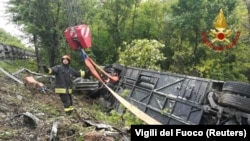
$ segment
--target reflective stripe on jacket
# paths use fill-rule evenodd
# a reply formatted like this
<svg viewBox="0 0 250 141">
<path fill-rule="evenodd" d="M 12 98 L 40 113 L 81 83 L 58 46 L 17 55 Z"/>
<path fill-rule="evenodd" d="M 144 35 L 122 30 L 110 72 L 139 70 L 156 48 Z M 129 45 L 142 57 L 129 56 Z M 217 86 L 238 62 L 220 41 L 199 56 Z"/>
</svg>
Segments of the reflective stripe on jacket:
<svg viewBox="0 0 250 141">
<path fill-rule="evenodd" d="M 62 93 L 60 94 L 67 93 L 72 93 L 72 91 L 73 81 L 72 83 L 73 76 L 76 77 L 82 77 L 86 74 L 85 73 L 84 71 L 77 71 L 71 67 L 67 65 L 57 65 L 49 69 L 49 74 L 54 75 L 55 75 L 55 93 Z"/>
<path fill-rule="evenodd" d="M 72 89 L 60 88 L 55 88 L 55 93 L 60 94 L 72 94 Z"/>
</svg>

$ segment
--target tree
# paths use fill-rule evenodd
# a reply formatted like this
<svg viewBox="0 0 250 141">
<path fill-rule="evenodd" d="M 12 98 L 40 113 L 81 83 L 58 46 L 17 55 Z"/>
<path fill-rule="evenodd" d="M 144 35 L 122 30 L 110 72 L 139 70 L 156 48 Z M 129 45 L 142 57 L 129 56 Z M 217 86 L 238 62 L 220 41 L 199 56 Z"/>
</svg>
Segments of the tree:
<svg viewBox="0 0 250 141">
<path fill-rule="evenodd" d="M 161 43 L 156 40 L 138 39 L 139 40 L 134 40 L 130 43 L 128 45 L 125 41 L 122 45 L 126 48 L 123 50 L 122 51 L 120 47 L 119 56 L 119 63 L 129 66 L 137 67 L 154 70 L 161 70 L 160 63 L 162 61 L 166 59 L 161 51 L 161 50 L 165 45 Z"/>
<path fill-rule="evenodd" d="M 218 79 L 225 80 L 229 78 L 235 79 L 239 79 L 246 80 L 242 77 L 239 77 L 239 74 L 241 74 L 240 70 L 234 69 L 230 69 L 230 67 L 235 66 L 238 59 L 239 59 L 238 54 L 242 49 L 239 43 L 237 46 L 237 48 L 225 51 L 220 53 L 208 48 L 202 42 L 202 38 L 201 33 L 205 31 L 209 34 L 210 30 L 214 28 L 214 22 L 215 18 L 218 14 L 220 9 L 223 9 L 224 13 L 226 16 L 228 25 L 232 25 L 229 28 L 237 27 L 238 20 L 235 15 L 236 0 L 220 1 L 189 0 L 190 1 L 179 0 L 178 4 L 173 6 L 173 13 L 170 18 L 171 20 L 169 23 L 173 29 L 172 34 L 174 39 L 169 39 L 175 42 L 175 44 L 171 43 L 169 47 L 167 43 L 166 47 L 171 49 L 173 53 L 173 56 L 166 56 L 172 59 L 172 62 L 170 66 L 170 71 L 192 75 Z M 233 73 L 223 73 L 225 70 L 234 71 Z M 206 67 L 203 72 L 201 68 Z"/>
<path fill-rule="evenodd" d="M 59 34 L 61 34 L 60 28 L 63 26 L 59 22 L 61 18 L 60 17 L 62 7 L 61 2 L 62 1 L 58 0 L 53 1 L 47 0 L 40 1 L 36 0 L 31 1 L 27 0 L 22 1 L 16 0 L 10 0 L 9 3 L 8 11 L 13 14 L 12 20 L 19 25 L 23 25 L 24 29 L 23 28 L 24 32 L 29 33 L 31 36 L 31 40 L 34 44 L 37 58 L 38 72 L 40 69 L 40 51 L 45 52 L 42 58 L 49 58 L 49 62 L 50 66 L 54 65 L 55 63 L 55 57 L 57 57 L 57 51 L 60 38 Z"/>
</svg>

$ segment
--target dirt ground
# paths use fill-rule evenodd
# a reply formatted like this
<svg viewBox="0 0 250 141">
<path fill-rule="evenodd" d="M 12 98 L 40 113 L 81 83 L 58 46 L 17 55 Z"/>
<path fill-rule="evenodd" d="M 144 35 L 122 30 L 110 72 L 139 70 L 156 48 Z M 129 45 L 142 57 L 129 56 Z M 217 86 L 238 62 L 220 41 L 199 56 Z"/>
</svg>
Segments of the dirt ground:
<svg viewBox="0 0 250 141">
<path fill-rule="evenodd" d="M 102 121 L 97 121 L 93 115 L 87 115 L 85 110 L 91 107 L 90 105 L 94 103 L 99 103 L 98 99 L 91 99 L 85 96 L 86 95 L 77 94 L 73 96 L 75 109 L 77 109 L 73 114 L 69 116 L 64 114 L 63 107 L 58 95 L 55 94 L 49 90 L 43 93 L 38 89 L 34 87 L 20 84 L 16 82 L 12 79 L 0 73 L 0 83 L 1 81 L 0 90 L 0 141 L 10 140 L 11 141 L 77 141 L 118 141 L 129 140 L 129 133 L 122 130 L 118 130 L 112 126 L 106 124 L 102 124 Z M 100 128 L 97 126 L 101 124 L 106 125 Z"/>
</svg>

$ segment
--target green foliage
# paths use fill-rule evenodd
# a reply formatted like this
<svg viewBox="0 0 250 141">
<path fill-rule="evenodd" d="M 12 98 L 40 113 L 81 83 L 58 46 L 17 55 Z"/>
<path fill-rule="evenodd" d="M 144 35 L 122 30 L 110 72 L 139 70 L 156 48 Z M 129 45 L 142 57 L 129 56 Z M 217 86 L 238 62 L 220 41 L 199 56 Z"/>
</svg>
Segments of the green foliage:
<svg viewBox="0 0 250 141">
<path fill-rule="evenodd" d="M 161 43 L 156 40 L 152 40 L 143 39 L 139 40 L 135 40 L 133 41 L 129 44 L 125 42 L 124 42 L 122 47 L 120 47 L 119 52 L 119 63 L 130 66 L 143 68 L 148 69 L 156 70 L 160 70 L 160 62 L 166 59 L 161 51 L 161 50 L 164 46 L 165 45 Z"/>
<path fill-rule="evenodd" d="M 247 56 L 249 55 L 249 49 L 241 42 L 244 40 L 239 40 L 236 45 L 233 49 L 227 50 L 221 52 L 217 52 L 208 47 L 202 43 L 202 32 L 206 32 L 209 34 L 210 29 L 214 29 L 214 21 L 220 10 L 222 8 L 225 16 L 228 27 L 227 28 L 232 30 L 232 36 L 228 38 L 231 42 L 235 36 L 236 31 L 240 31 L 239 20 L 237 13 L 242 14 L 243 9 L 241 4 L 236 7 L 237 3 L 238 4 L 236 0 L 220 1 L 189 0 L 189 1 L 184 0 L 180 0 L 177 4 L 172 6 L 173 11 L 169 16 L 169 21 L 168 23 L 172 29 L 169 37 L 167 41 L 166 47 L 164 52 L 166 57 L 170 60 L 166 62 L 168 67 L 166 67 L 169 71 L 182 74 L 192 75 L 196 76 L 221 80 L 233 80 L 248 81 L 247 77 L 247 73 L 249 69 L 249 60 Z M 224 46 L 229 43 L 221 42 L 215 42 L 214 44 L 219 46 Z M 209 37 L 211 40 L 215 37 Z M 238 11 L 239 7 L 241 12 Z"/>
<path fill-rule="evenodd" d="M 14 72 L 22 68 L 26 68 L 32 71 L 36 71 L 35 70 L 36 65 L 35 60 L 31 59 L 26 60 L 26 59 L 22 60 L 9 60 L 5 62 L 1 61 L 0 62 L 0 66 L 5 69 L 9 71 L 10 72 Z"/>
<path fill-rule="evenodd" d="M 13 36 L 8 33 L 2 29 L 0 27 L 0 43 L 2 43 L 6 45 L 9 45 L 21 48 L 25 48 L 25 47 L 21 42 L 20 40 Z"/>
<path fill-rule="evenodd" d="M 7 10 L 13 15 L 13 21 L 20 25 L 24 25 L 24 31 L 32 35 L 36 39 L 38 50 L 41 51 L 41 58 L 42 62 L 56 63 L 61 56 L 66 53 L 71 55 L 73 59 L 72 64 L 75 68 L 83 68 L 83 64 L 78 51 L 71 51 L 64 38 L 64 32 L 70 21 L 68 16 L 73 13 L 72 18 L 81 18 L 83 22 L 90 26 L 92 41 L 91 55 L 97 63 L 102 65 L 117 62 L 127 65 L 157 70 L 167 70 L 172 72 L 209 78 L 214 78 L 222 80 L 235 79 L 244 81 L 250 80 L 249 69 L 248 51 L 247 47 L 249 43 L 249 30 L 245 25 L 249 24 L 247 7 L 245 1 L 237 0 L 217 1 L 199 0 L 149 0 L 145 1 L 137 0 L 132 1 L 122 0 L 114 0 L 106 1 L 92 0 L 78 1 L 82 13 L 77 15 L 74 11 L 67 11 L 65 8 L 67 3 L 62 0 L 56 0 L 52 1 L 46 0 L 41 1 L 35 0 L 29 2 L 17 0 L 10 0 L 9 3 L 13 5 Z M 214 20 L 221 8 L 222 8 L 227 21 L 228 28 L 232 29 L 233 33 L 236 31 L 241 31 L 241 37 L 236 47 L 240 50 L 231 50 L 224 54 L 219 55 L 209 48 L 202 44 L 202 32 L 208 32 L 214 28 Z M 158 50 L 155 46 L 151 47 L 142 43 L 135 43 L 137 39 L 144 39 L 150 41 L 156 40 L 166 45 Z M 136 45 L 144 47 L 131 47 Z M 233 60 L 227 59 L 234 56 Z"/>
<path fill-rule="evenodd" d="M 126 112 L 123 114 L 123 118 L 125 121 L 124 125 L 127 126 L 136 125 L 140 125 L 147 124 L 145 122 L 138 118 L 133 114 L 129 111 L 127 109 Z"/>
<path fill-rule="evenodd" d="M 165 108 L 161 110 L 160 113 L 163 114 L 170 113 L 171 109 L 167 108 Z"/>
<path fill-rule="evenodd" d="M 92 110 L 86 109 L 86 111 L 89 116 L 93 116 L 94 117 L 98 120 L 106 123 L 112 123 L 110 124 L 114 126 L 118 127 L 116 126 L 122 127 L 124 124 L 122 119 L 122 115 L 113 110 L 108 115 L 105 111 L 104 113 L 104 107 L 99 104 L 93 104 L 90 109 Z"/>
<path fill-rule="evenodd" d="M 121 127 L 122 126 L 128 126 L 141 124 L 145 124 L 145 122 L 138 118 L 133 114 L 129 111 L 128 110 L 124 110 L 124 112 L 122 114 L 117 112 L 114 110 L 113 110 L 109 113 L 111 113 L 111 120 L 112 122 L 116 122 L 116 124 L 118 120 Z"/>
<path fill-rule="evenodd" d="M 112 125 L 116 127 L 121 127 L 133 125 L 138 124 L 145 124 L 142 120 L 138 118 L 129 111 L 125 109 L 124 108 L 121 104 L 120 106 L 122 112 L 123 111 L 122 113 L 118 112 L 115 110 L 110 111 L 109 113 L 103 112 L 104 111 L 104 107 L 100 105 L 100 103 L 98 104 L 94 104 L 88 109 L 86 109 L 85 113 L 86 113 L 91 116 L 91 115 L 97 119 L 98 120 L 106 123 L 110 123 Z M 92 110 L 89 110 L 90 108 Z"/>
<path fill-rule="evenodd" d="M 0 134 L 0 139 L 7 140 L 13 139 L 11 138 L 14 137 L 15 133 L 7 131 L 1 131 Z"/>
<path fill-rule="evenodd" d="M 243 75 L 250 69 L 250 58 L 249 60 L 247 56 L 249 56 L 250 51 L 248 47 L 245 47 L 241 45 L 240 45 L 230 50 L 227 50 L 223 52 L 215 52 L 209 56 L 206 57 L 201 60 L 200 64 L 196 65 L 195 68 L 199 73 L 199 76 L 207 78 L 211 78 L 214 79 L 227 81 L 228 80 L 236 80 L 240 81 L 249 82 L 247 75 Z M 246 52 L 242 55 L 241 52 Z"/>
<path fill-rule="evenodd" d="M 129 94 L 129 90 L 127 89 L 126 89 L 122 92 L 121 96 L 124 98 L 126 98 L 128 95 Z"/>
</svg>

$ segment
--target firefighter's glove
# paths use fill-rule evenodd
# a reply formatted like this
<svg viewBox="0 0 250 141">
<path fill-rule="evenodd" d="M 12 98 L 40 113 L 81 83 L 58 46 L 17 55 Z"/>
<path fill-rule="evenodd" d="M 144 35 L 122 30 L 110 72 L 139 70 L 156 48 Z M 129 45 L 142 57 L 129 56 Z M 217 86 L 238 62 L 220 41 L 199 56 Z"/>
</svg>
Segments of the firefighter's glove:
<svg viewBox="0 0 250 141">
<path fill-rule="evenodd" d="M 82 52 L 80 52 L 80 55 L 84 62 L 87 58 L 87 54 L 86 54 Z"/>
<path fill-rule="evenodd" d="M 46 66 L 42 66 L 45 72 L 48 73 L 49 72 L 49 68 Z"/>
</svg>

